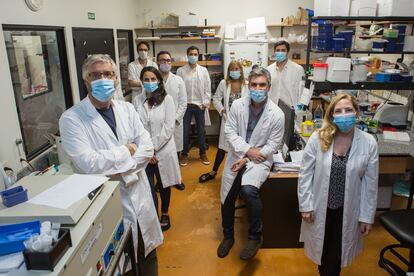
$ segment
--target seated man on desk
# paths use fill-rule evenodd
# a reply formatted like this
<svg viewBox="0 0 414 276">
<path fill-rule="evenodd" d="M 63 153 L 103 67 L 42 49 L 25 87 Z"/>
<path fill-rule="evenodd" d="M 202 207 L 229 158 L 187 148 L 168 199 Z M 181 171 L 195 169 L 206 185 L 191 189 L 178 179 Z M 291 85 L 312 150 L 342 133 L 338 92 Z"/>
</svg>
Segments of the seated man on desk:
<svg viewBox="0 0 414 276">
<path fill-rule="evenodd" d="M 124 221 L 131 223 L 135 247 L 138 253 L 138 263 L 139 275 L 157 275 L 157 259 L 155 249 L 163 242 L 163 237 L 151 194 L 150 187 L 144 170 L 153 155 L 153 147 L 150 136 L 142 124 L 132 104 L 122 101 L 113 100 L 115 88 L 118 83 L 117 69 L 115 63 L 109 56 L 98 54 L 89 56 L 84 62 L 82 69 L 82 75 L 88 91 L 88 96 L 79 103 L 62 114 L 59 123 L 61 136 L 64 149 L 69 156 L 76 172 L 87 174 L 103 174 L 120 181 L 121 202 L 124 215 Z"/>
<path fill-rule="evenodd" d="M 278 106 L 268 99 L 268 92 L 270 88 L 271 79 L 268 70 L 261 68 L 257 68 L 251 72 L 248 78 L 249 84 L 249 96 L 234 101 L 229 113 L 224 132 L 229 145 L 229 150 L 223 173 L 221 187 L 221 202 L 222 222 L 224 237 L 217 250 L 218 256 L 222 258 L 228 254 L 234 243 L 234 226 L 235 202 L 239 191 L 246 202 L 249 220 L 248 243 L 239 256 L 243 260 L 248 260 L 255 256 L 262 243 L 262 204 L 258 190 L 268 177 L 273 163 L 273 154 L 278 148 L 282 140 L 284 129 L 284 115 Z"/>
</svg>

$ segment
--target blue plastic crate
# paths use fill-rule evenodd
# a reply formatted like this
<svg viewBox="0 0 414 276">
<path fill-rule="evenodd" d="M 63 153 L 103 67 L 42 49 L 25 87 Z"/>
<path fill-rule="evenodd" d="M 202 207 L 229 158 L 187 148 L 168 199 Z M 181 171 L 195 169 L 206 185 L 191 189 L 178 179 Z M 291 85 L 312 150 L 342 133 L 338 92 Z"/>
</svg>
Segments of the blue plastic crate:
<svg viewBox="0 0 414 276">
<path fill-rule="evenodd" d="M 0 255 L 4 255 L 22 251 L 25 249 L 23 242 L 29 238 L 32 235 L 36 233 L 39 234 L 40 232 L 40 225 L 41 227 L 40 221 L 36 220 L 38 221 L 33 221 L 29 222 L 14 224 L 4 225 L 0 226 Z"/>
<path fill-rule="evenodd" d="M 21 186 L 18 186 L 4 191 L 0 193 L 1 195 L 3 204 L 8 208 L 26 201 L 28 200 L 27 189 L 25 189 Z"/>
</svg>

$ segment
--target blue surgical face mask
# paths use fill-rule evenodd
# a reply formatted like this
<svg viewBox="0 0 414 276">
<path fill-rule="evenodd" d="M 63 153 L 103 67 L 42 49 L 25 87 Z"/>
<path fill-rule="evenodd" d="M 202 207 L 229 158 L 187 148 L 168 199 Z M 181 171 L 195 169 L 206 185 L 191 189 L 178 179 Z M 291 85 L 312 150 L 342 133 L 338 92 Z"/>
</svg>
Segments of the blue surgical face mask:
<svg viewBox="0 0 414 276">
<path fill-rule="evenodd" d="M 249 95 L 252 100 L 257 103 L 261 103 L 262 102 L 266 99 L 267 95 L 266 91 L 264 90 L 256 90 L 252 89 L 249 91 Z"/>
<path fill-rule="evenodd" d="M 156 82 L 143 82 L 143 86 L 146 92 L 151 92 L 151 93 L 155 92 L 158 88 L 158 83 Z"/>
<path fill-rule="evenodd" d="M 232 79 L 236 80 L 240 79 L 241 75 L 241 72 L 239 71 L 231 71 L 230 70 L 229 75 Z"/>
<path fill-rule="evenodd" d="M 188 56 L 188 62 L 191 64 L 196 64 L 198 60 L 198 55 L 196 56 Z"/>
<path fill-rule="evenodd" d="M 287 57 L 287 53 L 285 52 L 280 51 L 275 53 L 275 58 L 277 62 L 281 62 L 285 61 Z"/>
<path fill-rule="evenodd" d="M 338 128 L 341 132 L 346 133 L 350 132 L 353 128 L 356 122 L 357 116 L 356 118 L 356 114 L 352 113 L 348 114 L 338 115 L 334 115 L 333 120 L 333 122 Z"/>
<path fill-rule="evenodd" d="M 114 80 L 110 79 L 105 79 L 101 79 L 95 80 L 91 82 L 91 86 L 92 94 L 93 97 L 100 102 L 106 102 L 110 100 L 113 96 L 115 92 L 115 84 Z"/>
</svg>

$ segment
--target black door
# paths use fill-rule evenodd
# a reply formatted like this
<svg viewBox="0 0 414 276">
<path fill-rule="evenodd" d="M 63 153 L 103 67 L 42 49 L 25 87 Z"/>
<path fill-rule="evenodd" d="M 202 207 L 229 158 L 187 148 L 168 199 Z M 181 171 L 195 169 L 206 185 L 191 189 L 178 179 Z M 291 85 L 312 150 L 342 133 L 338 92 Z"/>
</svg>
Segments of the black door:
<svg viewBox="0 0 414 276">
<path fill-rule="evenodd" d="M 113 31 L 112 29 L 104 29 L 82 28 L 72 28 L 76 63 L 78 81 L 80 98 L 81 99 L 85 98 L 87 94 L 87 90 L 84 84 L 82 77 L 82 66 L 83 62 L 89 55 L 94 54 L 106 54 L 110 56 L 115 61 L 115 53 Z"/>
</svg>

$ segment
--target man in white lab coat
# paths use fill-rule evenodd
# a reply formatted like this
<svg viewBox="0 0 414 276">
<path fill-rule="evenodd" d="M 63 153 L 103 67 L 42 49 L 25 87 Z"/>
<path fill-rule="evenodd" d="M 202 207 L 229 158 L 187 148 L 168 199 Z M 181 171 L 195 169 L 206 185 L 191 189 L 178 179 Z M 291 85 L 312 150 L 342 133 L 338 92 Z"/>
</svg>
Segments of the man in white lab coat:
<svg viewBox="0 0 414 276">
<path fill-rule="evenodd" d="M 142 85 L 140 79 L 140 74 L 143 68 L 147 66 L 152 66 L 158 69 L 157 64 L 153 61 L 151 59 L 148 55 L 150 48 L 150 44 L 146 41 L 140 41 L 137 45 L 138 58 L 134 61 L 128 64 L 128 81 L 129 85 L 132 89 L 132 102 L 135 97 L 142 92 Z"/>
<path fill-rule="evenodd" d="M 59 124 L 63 147 L 70 158 L 76 172 L 87 174 L 102 174 L 120 181 L 121 199 L 125 222 L 131 223 L 135 245 L 138 252 L 138 262 L 140 275 L 157 275 L 157 259 L 155 249 L 163 242 L 163 237 L 155 208 L 153 203 L 149 184 L 145 172 L 145 168 L 153 155 L 153 146 L 149 134 L 144 128 L 133 106 L 128 102 L 112 100 L 118 80 L 116 66 L 113 60 L 108 55 L 90 55 L 85 61 L 82 68 L 83 79 L 88 91 L 88 96 L 79 103 L 68 110 L 61 116 Z"/>
<path fill-rule="evenodd" d="M 163 78 L 164 86 L 167 94 L 171 95 L 174 101 L 175 105 L 176 114 L 175 119 L 175 124 L 174 139 L 178 156 L 179 158 L 179 154 L 183 149 L 183 118 L 187 108 L 187 97 L 186 90 L 184 82 L 181 77 L 176 75 L 171 72 L 172 62 L 171 54 L 167 51 L 160 51 L 157 55 L 157 62 L 160 71 Z M 184 183 L 180 183 L 174 186 L 180 190 L 186 189 Z"/>
<path fill-rule="evenodd" d="M 203 164 L 207 165 L 211 164 L 206 155 L 205 123 L 205 113 L 209 106 L 211 101 L 211 82 L 208 70 L 204 67 L 197 64 L 199 53 L 199 49 L 194 46 L 190 46 L 187 50 L 188 64 L 182 67 L 177 70 L 177 75 L 183 79 L 185 84 L 187 95 L 187 108 L 183 119 L 184 137 L 184 144 L 180 159 L 180 166 L 187 166 L 188 162 L 188 153 L 190 149 L 190 130 L 191 120 L 194 115 L 195 118 L 198 136 L 199 152 L 200 158 Z"/>
<path fill-rule="evenodd" d="M 262 205 L 259 192 L 260 187 L 267 180 L 273 161 L 273 154 L 278 148 L 282 140 L 284 129 L 284 113 L 278 106 L 268 99 L 268 93 L 271 81 L 269 72 L 261 67 L 251 71 L 249 78 L 249 95 L 233 102 L 225 127 L 224 132 L 230 148 L 223 173 L 221 185 L 222 222 L 224 237 L 217 250 L 217 255 L 222 258 L 228 254 L 234 243 L 234 222 L 235 202 L 240 192 L 246 203 L 249 220 L 248 241 L 246 246 L 240 254 L 240 259 L 247 260 L 253 258 L 262 244 Z"/>
<path fill-rule="evenodd" d="M 292 61 L 288 57 L 290 46 L 287 41 L 282 40 L 277 42 L 274 47 L 275 51 L 275 57 L 276 61 L 267 68 L 271 75 L 272 82 L 271 87 L 271 91 L 269 97 L 276 105 L 280 99 L 286 103 L 295 108 L 299 101 L 301 93 L 301 82 L 304 75 L 304 71 L 303 67 Z"/>
</svg>

